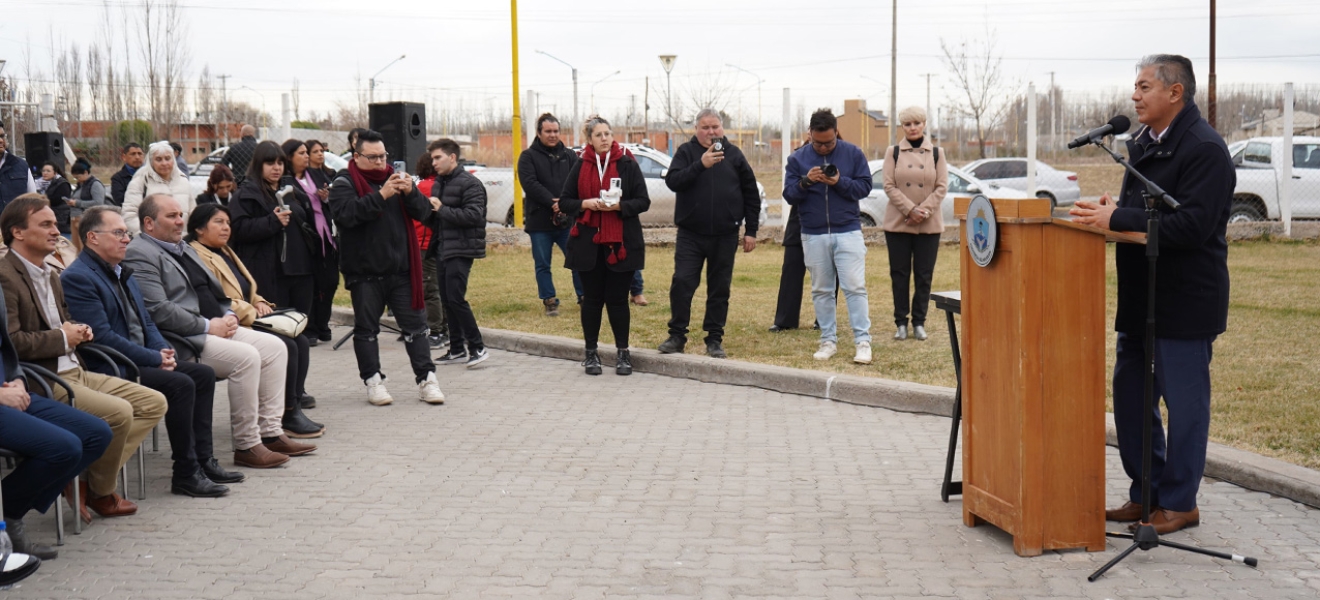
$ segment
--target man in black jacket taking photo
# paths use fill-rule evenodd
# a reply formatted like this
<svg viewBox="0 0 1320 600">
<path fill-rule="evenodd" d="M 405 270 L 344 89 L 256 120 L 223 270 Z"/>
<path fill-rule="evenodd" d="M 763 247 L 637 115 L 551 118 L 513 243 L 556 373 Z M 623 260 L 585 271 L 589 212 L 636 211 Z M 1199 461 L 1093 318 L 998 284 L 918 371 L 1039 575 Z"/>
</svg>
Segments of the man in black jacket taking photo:
<svg viewBox="0 0 1320 600">
<path fill-rule="evenodd" d="M 389 405 L 393 400 L 384 385 L 380 362 L 378 339 L 382 313 L 387 305 L 405 336 L 405 343 L 421 401 L 441 405 L 445 399 L 436 379 L 427 336 L 429 329 L 425 321 L 421 255 L 415 231 L 407 217 L 420 221 L 430 221 L 433 210 L 432 205 L 417 190 L 407 173 L 395 173 L 390 165 L 381 133 L 366 130 L 358 136 L 349 167 L 337 175 L 331 186 L 329 201 L 334 220 L 340 231 L 341 268 L 354 310 L 353 342 L 360 375 L 368 389 L 368 402 L 377 406 Z"/>
<path fill-rule="evenodd" d="M 668 339 L 657 348 L 662 353 L 681 353 L 685 347 L 693 296 L 699 284 L 704 262 L 707 270 L 707 301 L 703 328 L 706 332 L 706 353 L 715 358 L 727 357 L 722 345 L 735 257 L 739 246 L 750 253 L 756 246 L 760 199 L 754 173 L 741 151 L 724 138 L 721 117 L 717 111 L 707 108 L 697 114 L 696 135 L 677 150 L 665 179 L 667 187 L 676 192 L 675 222 L 678 227 L 675 251 L 675 268 L 670 292 L 671 312 Z M 739 225 L 746 222 L 743 238 L 739 239 Z"/>
<path fill-rule="evenodd" d="M 559 211 L 558 199 L 566 178 L 577 156 L 560 141 L 560 125 L 556 117 L 546 112 L 537 119 L 537 135 L 526 152 L 521 153 L 518 164 L 518 177 L 524 193 L 524 228 L 530 237 L 539 297 L 543 304 L 546 316 L 554 317 L 559 315 L 560 302 L 556 294 L 551 267 L 553 249 L 556 245 L 565 253 L 574 216 Z M 579 304 L 583 294 L 581 280 L 577 271 L 570 271 Z"/>
<path fill-rule="evenodd" d="M 449 327 L 450 349 L 446 356 L 438 360 L 439 365 L 465 363 L 469 368 L 486 360 L 488 356 L 471 307 L 466 299 L 467 285 L 474 259 L 485 258 L 485 223 L 487 199 L 483 183 L 458 165 L 462 152 L 457 143 L 449 139 L 440 139 L 427 146 L 437 175 L 432 188 L 434 214 L 431 221 L 435 233 L 430 251 L 438 253 L 436 264 L 441 298 Z"/>
</svg>

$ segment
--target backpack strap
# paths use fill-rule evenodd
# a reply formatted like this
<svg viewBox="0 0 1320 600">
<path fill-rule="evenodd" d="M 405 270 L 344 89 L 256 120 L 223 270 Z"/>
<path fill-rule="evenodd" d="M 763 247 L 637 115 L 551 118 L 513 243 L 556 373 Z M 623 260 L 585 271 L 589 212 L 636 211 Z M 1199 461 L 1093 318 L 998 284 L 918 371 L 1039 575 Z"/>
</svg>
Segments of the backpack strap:
<svg viewBox="0 0 1320 600">
<path fill-rule="evenodd" d="M 934 163 L 937 165 L 939 161 L 940 151 L 939 147 L 932 147 L 933 153 Z M 897 163 L 899 157 L 900 149 L 899 145 L 895 145 L 893 148 L 894 161 Z"/>
</svg>

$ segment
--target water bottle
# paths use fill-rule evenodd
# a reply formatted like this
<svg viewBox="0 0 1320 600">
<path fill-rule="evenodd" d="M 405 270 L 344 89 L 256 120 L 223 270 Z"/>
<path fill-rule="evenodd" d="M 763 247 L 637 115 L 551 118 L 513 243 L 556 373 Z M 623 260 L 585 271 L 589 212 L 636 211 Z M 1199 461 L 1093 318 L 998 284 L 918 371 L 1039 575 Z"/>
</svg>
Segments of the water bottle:
<svg viewBox="0 0 1320 600">
<path fill-rule="evenodd" d="M 7 524 L 2 520 L 0 520 L 0 572 L 3 572 L 6 563 L 13 550 L 12 543 L 7 533 Z"/>
</svg>

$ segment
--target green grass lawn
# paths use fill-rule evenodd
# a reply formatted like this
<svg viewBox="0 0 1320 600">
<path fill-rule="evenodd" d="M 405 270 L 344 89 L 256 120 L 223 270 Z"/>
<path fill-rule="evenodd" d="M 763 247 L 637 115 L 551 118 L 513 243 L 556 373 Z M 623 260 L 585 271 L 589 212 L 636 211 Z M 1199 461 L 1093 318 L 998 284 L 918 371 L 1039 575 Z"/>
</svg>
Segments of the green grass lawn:
<svg viewBox="0 0 1320 600">
<path fill-rule="evenodd" d="M 1313 468 L 1320 468 L 1320 276 L 1320 244 L 1312 242 L 1251 242 L 1231 244 L 1229 257 L 1232 288 L 1228 331 L 1217 340 L 1212 371 L 1214 391 L 1211 435 L 1213 440 Z M 763 244 L 752 253 L 738 255 L 724 345 L 731 359 L 953 387 L 955 381 L 944 313 L 931 307 L 926 326 L 931 337 L 928 342 L 893 342 L 892 305 L 885 248 L 869 248 L 867 276 L 872 324 L 874 363 L 868 366 L 853 365 L 845 308 L 840 302 L 841 353 L 832 360 L 819 363 L 810 357 L 817 347 L 818 333 L 809 329 L 773 334 L 766 330 L 772 323 L 783 251 L 777 244 Z M 582 339 L 569 272 L 561 268 L 563 255 L 555 253 L 554 279 L 564 305 L 559 319 L 543 316 L 534 281 L 529 248 L 493 247 L 474 267 L 468 296 L 481 326 Z M 650 306 L 633 308 L 631 347 L 653 348 L 666 338 L 669 315 L 668 293 L 673 266 L 672 247 L 647 248 L 646 293 Z M 937 291 L 959 289 L 957 246 L 942 247 L 932 288 Z M 704 352 L 700 325 L 704 309 L 704 285 L 694 298 L 693 332 L 689 337 L 688 352 Z M 1115 289 L 1111 245 L 1108 266 L 1109 291 L 1108 312 L 1112 323 Z M 814 318 L 809 297 L 804 299 L 801 323 L 809 328 Z M 1114 334 L 1107 337 L 1107 369 L 1112 370 Z M 608 323 L 601 330 L 602 347 L 613 345 Z M 337 303 L 348 304 L 347 294 L 341 289 Z"/>
</svg>

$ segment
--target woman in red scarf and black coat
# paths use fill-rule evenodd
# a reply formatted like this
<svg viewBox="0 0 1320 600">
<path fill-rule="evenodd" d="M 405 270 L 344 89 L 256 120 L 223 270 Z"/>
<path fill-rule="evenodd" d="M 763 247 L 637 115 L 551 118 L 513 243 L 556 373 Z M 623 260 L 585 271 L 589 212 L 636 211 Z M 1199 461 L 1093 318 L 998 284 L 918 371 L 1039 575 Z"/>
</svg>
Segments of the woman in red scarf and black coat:
<svg viewBox="0 0 1320 600">
<path fill-rule="evenodd" d="M 588 375 L 600 375 L 602 368 L 597 348 L 603 309 L 607 310 L 617 349 L 616 374 L 629 375 L 632 371 L 628 340 L 630 323 L 629 288 L 635 272 L 644 268 L 645 246 L 639 215 L 649 209 L 650 203 L 645 180 L 637 162 L 628 151 L 613 140 L 609 123 L 600 117 L 592 117 L 583 128 L 590 142 L 570 170 L 560 197 L 561 211 L 579 216 L 571 231 L 566 254 L 566 267 L 580 274 L 584 295 L 581 307 L 581 318 L 586 349 L 583 365 Z"/>
</svg>

